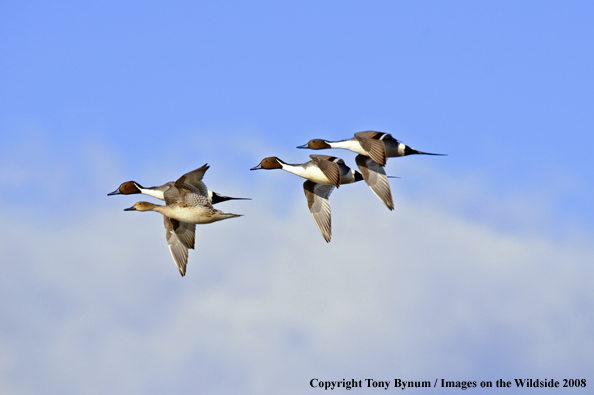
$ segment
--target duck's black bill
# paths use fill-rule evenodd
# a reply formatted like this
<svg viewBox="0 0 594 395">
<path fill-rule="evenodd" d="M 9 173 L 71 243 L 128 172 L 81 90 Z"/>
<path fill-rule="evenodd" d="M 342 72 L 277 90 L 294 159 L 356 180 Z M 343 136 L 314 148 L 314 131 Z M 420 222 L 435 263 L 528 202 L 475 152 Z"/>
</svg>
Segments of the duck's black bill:
<svg viewBox="0 0 594 395">
<path fill-rule="evenodd" d="M 262 168 L 260 164 L 250 169 L 251 170 L 255 170 L 262 169 Z"/>
<path fill-rule="evenodd" d="M 133 205 L 132 207 L 124 209 L 124 211 L 137 211 L 135 207 Z"/>
<path fill-rule="evenodd" d="M 107 196 L 114 195 L 116 195 L 121 194 L 118 188 L 117 190 L 116 190 L 112 192 L 107 194 Z"/>
<path fill-rule="evenodd" d="M 298 146 L 295 148 L 305 149 L 309 148 L 308 143 L 305 144 L 300 146 Z"/>
</svg>

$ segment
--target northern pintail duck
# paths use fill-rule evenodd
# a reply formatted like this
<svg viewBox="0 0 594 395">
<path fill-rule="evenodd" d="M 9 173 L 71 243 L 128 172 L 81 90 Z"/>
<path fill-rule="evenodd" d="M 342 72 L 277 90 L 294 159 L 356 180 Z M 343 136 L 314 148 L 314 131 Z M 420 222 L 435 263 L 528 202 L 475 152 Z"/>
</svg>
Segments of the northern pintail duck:
<svg viewBox="0 0 594 395">
<path fill-rule="evenodd" d="M 182 276 L 185 276 L 188 257 L 188 248 L 194 249 L 195 231 L 195 225 L 211 223 L 229 218 L 238 217 L 242 215 L 229 213 L 214 209 L 209 200 L 207 186 L 200 180 L 209 166 L 205 165 L 201 168 L 185 174 L 181 177 L 167 189 L 163 191 L 163 199 L 167 202 L 165 206 L 142 201 L 123 211 L 155 211 L 163 214 L 167 241 L 172 256 Z"/>
<path fill-rule="evenodd" d="M 360 173 L 346 166 L 342 159 L 335 157 L 323 155 L 310 155 L 311 161 L 301 164 L 288 164 L 276 157 L 268 157 L 262 160 L 260 164 L 250 169 L 251 170 L 264 169 L 268 170 L 275 169 L 281 169 L 307 179 L 304 183 L 303 186 L 309 209 L 319 230 L 326 242 L 330 242 L 331 238 L 331 207 L 328 199 L 333 190 L 343 184 L 347 184 L 359 181 L 363 179 Z"/>
<path fill-rule="evenodd" d="M 387 157 L 396 157 L 416 154 L 442 156 L 446 154 L 439 154 L 423 152 L 412 148 L 393 138 L 390 134 L 374 131 L 356 132 L 353 138 L 339 141 L 329 141 L 321 139 L 314 139 L 303 145 L 296 148 L 307 148 L 316 150 L 321 149 L 338 148 L 350 150 L 358 154 L 355 160 L 367 184 L 374 193 L 390 210 L 394 209 L 393 201 L 389 183 L 384 168 L 387 162 Z"/>
<path fill-rule="evenodd" d="M 147 188 L 143 187 L 138 183 L 134 181 L 128 181 L 123 183 L 114 191 L 107 195 L 117 195 L 144 194 L 161 200 L 165 200 L 164 196 L 164 192 L 174 185 L 173 181 L 168 182 L 160 186 L 149 187 Z M 209 167 L 207 164 L 187 174 L 186 183 L 195 186 L 195 182 L 200 182 L 204 174 Z M 249 198 L 238 198 L 222 195 L 208 189 L 208 200 L 212 205 L 229 200 L 252 200 Z"/>
</svg>

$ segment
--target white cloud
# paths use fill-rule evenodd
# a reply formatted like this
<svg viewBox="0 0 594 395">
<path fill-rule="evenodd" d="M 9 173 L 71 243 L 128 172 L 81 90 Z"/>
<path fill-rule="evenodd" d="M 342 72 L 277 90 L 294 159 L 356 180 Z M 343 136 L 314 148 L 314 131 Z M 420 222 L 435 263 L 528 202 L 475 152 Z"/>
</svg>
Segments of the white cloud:
<svg viewBox="0 0 594 395">
<path fill-rule="evenodd" d="M 342 187 L 332 195 L 333 241 L 326 245 L 309 214 L 298 177 L 277 172 L 247 173 L 255 181 L 248 191 L 242 172 L 237 174 L 221 165 L 217 171 L 231 176 L 209 178 L 219 192 L 252 197 L 253 201 L 224 203 L 220 208 L 246 216 L 198 228 L 196 251 L 191 251 L 187 276 L 181 279 L 169 254 L 159 214 L 123 212 L 137 197 L 104 197 L 92 201 L 93 207 L 64 217 L 21 210 L 1 209 L 0 287 L 2 295 L 0 335 L 0 393 L 171 393 L 200 391 L 210 393 L 304 393 L 313 377 L 323 380 L 359 379 L 474 380 L 526 377 L 586 377 L 594 361 L 591 312 L 594 296 L 590 283 L 593 274 L 591 235 L 577 227 L 570 236 L 558 239 L 530 227 L 514 232 L 484 219 L 467 215 L 441 196 L 463 190 L 477 199 L 488 199 L 483 183 L 440 184 L 440 195 L 416 199 L 395 192 L 397 209 L 390 213 L 362 183 Z M 488 218 L 511 216 L 506 205 L 492 205 Z M 106 164 L 110 162 L 101 152 L 88 156 Z M 432 173 L 424 181 L 435 182 L 445 175 Z M 279 192 L 276 181 L 281 180 L 287 191 Z M 93 179 L 104 180 L 99 166 Z M 403 188 L 395 179 L 394 190 Z"/>
</svg>

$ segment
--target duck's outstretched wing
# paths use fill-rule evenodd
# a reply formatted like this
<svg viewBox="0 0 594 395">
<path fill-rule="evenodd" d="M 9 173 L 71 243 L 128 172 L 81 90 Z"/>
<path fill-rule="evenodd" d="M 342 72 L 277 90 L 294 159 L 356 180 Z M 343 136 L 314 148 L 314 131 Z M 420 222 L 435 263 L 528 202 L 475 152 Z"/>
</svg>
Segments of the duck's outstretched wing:
<svg viewBox="0 0 594 395">
<path fill-rule="evenodd" d="M 308 180 L 303 184 L 305 194 L 310 211 L 319 230 L 327 243 L 331 241 L 331 207 L 328 199 L 335 187 L 332 185 L 318 184 Z"/>
<path fill-rule="evenodd" d="M 343 163 L 342 159 L 333 156 L 312 154 L 310 157 L 313 162 L 317 164 L 319 168 L 332 184 L 338 188 L 340 185 L 340 172 L 339 161 Z"/>
<path fill-rule="evenodd" d="M 195 241 L 195 225 L 181 222 L 163 215 L 166 232 L 166 237 L 171 254 L 181 276 L 185 276 L 188 257 L 188 250 L 189 248 L 193 249 Z"/>
<path fill-rule="evenodd" d="M 200 181 L 201 189 L 192 184 L 184 183 L 184 176 L 183 176 L 175 182 L 172 187 L 165 191 L 164 196 L 167 206 L 176 203 L 193 206 L 204 206 L 212 208 L 212 204 L 210 203 L 208 191 L 205 185 Z"/>
<path fill-rule="evenodd" d="M 355 159 L 363 178 L 374 193 L 390 210 L 394 210 L 394 205 L 389 182 L 383 166 L 380 165 L 371 158 L 363 155 L 357 155 Z"/>
<path fill-rule="evenodd" d="M 385 166 L 387 162 L 386 152 L 384 143 L 381 139 L 383 136 L 392 137 L 388 134 L 379 132 L 368 131 L 362 132 L 355 133 L 355 137 L 362 147 L 374 161 L 382 166 Z"/>
<path fill-rule="evenodd" d="M 180 177 L 176 182 L 176 183 L 193 185 L 191 186 L 195 187 L 199 191 L 201 195 L 208 197 L 208 190 L 206 186 L 202 181 L 203 176 L 210 166 L 206 164 L 201 167 L 185 174 Z"/>
</svg>

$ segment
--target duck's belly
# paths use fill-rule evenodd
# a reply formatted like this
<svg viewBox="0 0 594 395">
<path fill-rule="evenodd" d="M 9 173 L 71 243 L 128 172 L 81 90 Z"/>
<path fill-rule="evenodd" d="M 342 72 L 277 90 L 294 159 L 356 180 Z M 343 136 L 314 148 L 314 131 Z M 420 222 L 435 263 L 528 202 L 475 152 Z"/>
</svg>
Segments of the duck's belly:
<svg viewBox="0 0 594 395">
<path fill-rule="evenodd" d="M 322 171 L 316 166 L 312 166 L 308 168 L 300 176 L 318 184 L 330 185 L 334 185 Z"/>
<path fill-rule="evenodd" d="M 214 222 L 218 220 L 217 216 L 215 215 L 217 211 L 209 207 L 201 206 L 167 206 L 168 210 L 164 214 L 171 218 L 184 222 L 192 224 L 205 224 Z"/>
</svg>

